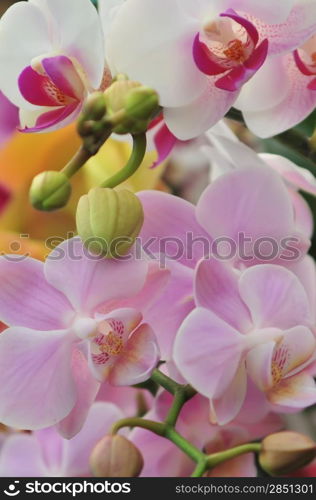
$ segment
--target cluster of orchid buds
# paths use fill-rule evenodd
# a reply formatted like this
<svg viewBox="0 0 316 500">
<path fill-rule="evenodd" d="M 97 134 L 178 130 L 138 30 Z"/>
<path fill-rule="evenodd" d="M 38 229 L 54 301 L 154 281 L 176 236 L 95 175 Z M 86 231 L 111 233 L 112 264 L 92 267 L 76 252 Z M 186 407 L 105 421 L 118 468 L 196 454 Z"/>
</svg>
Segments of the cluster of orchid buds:
<svg viewBox="0 0 316 500">
<path fill-rule="evenodd" d="M 104 180 L 79 197 L 75 212 L 77 235 L 56 246 L 43 262 L 30 256 L 17 260 L 5 254 L 0 257 L 0 319 L 5 326 L 0 335 L 0 425 L 0 476 L 73 476 L 118 477 L 155 476 L 257 476 L 258 467 L 270 476 L 287 475 L 316 459 L 316 444 L 312 438 L 288 429 L 286 416 L 316 405 L 316 266 L 310 251 L 314 220 L 306 199 L 315 197 L 316 0 L 98 0 L 31 0 L 14 3 L 0 19 L 0 92 L 6 106 L 3 121 L 13 112 L 21 134 L 52 132 L 74 123 L 82 146 L 61 170 L 44 170 L 35 176 L 29 191 L 29 204 L 52 219 L 72 201 L 72 180 L 112 139 L 130 143 L 130 156 L 124 166 L 109 177 L 104 163 Z M 183 156 L 190 165 L 190 179 L 200 179 L 200 170 L 207 164 L 207 179 L 194 202 L 183 192 L 171 193 L 171 185 L 134 192 L 125 185 L 140 170 L 149 150 L 157 153 L 151 171 Z M 259 139 L 271 138 L 286 149 L 288 138 L 298 138 L 299 148 L 292 142 L 292 156 L 256 152 Z M 247 145 L 238 138 L 224 117 L 241 121 L 253 134 Z M 307 118 L 312 133 L 301 134 L 296 127 Z M 19 31 L 24 46 L 15 40 Z"/>
</svg>

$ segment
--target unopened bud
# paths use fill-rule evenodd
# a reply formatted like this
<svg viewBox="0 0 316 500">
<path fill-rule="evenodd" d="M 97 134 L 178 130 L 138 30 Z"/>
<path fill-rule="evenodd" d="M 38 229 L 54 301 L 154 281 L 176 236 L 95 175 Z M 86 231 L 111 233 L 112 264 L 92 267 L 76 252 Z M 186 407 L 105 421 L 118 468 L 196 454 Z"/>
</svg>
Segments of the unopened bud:
<svg viewBox="0 0 316 500">
<path fill-rule="evenodd" d="M 98 187 L 90 190 L 88 194 L 81 197 L 78 204 L 76 217 L 78 233 L 84 244 L 91 253 L 110 258 L 121 257 L 127 253 L 134 243 L 141 229 L 144 219 L 143 209 L 141 203 L 135 194 L 127 190 L 121 190 L 117 191 L 109 188 L 105 188 Z"/>
<path fill-rule="evenodd" d="M 94 448 L 90 457 L 90 465 L 92 472 L 95 477 L 109 477 L 113 478 L 126 477 L 138 477 L 143 467 L 143 458 L 140 452 L 133 443 L 124 437 L 119 435 L 109 435 L 101 439 Z"/>
<path fill-rule="evenodd" d="M 34 178 L 30 189 L 30 201 L 34 208 L 43 211 L 53 211 L 64 207 L 67 203 L 71 194 L 71 186 L 68 178 L 64 173 L 56 171 L 48 171 L 39 174 Z"/>
<path fill-rule="evenodd" d="M 143 87 L 136 88 L 129 92 L 125 100 L 125 109 L 128 116 L 136 120 L 140 120 L 147 121 L 151 119 L 154 114 L 158 109 L 159 105 L 159 101 L 158 94 L 152 89 L 148 87 L 142 86 Z"/>
<path fill-rule="evenodd" d="M 114 124 L 113 131 L 118 134 L 124 134 L 129 133 L 133 134 L 142 133 L 147 130 L 149 123 L 159 106 L 158 94 L 153 90 L 147 87 L 143 86 L 138 82 L 123 78 L 119 78 L 111 84 L 105 92 L 106 103 L 108 112 L 107 117 L 111 123 L 111 118 L 118 113 L 122 114 L 118 122 Z"/>
<path fill-rule="evenodd" d="M 105 115 L 106 111 L 106 100 L 105 96 L 103 92 L 95 92 L 89 96 L 87 100 L 83 110 L 83 114 L 87 120 L 91 120 L 98 121 L 102 119 Z"/>
<path fill-rule="evenodd" d="M 289 431 L 282 431 L 284 432 L 275 433 L 268 436 L 262 441 L 262 447 L 259 456 L 259 462 L 261 467 L 272 476 L 276 476 L 285 475 L 307 464 L 316 457 L 316 443 L 310 438 L 300 433 Z"/>
</svg>

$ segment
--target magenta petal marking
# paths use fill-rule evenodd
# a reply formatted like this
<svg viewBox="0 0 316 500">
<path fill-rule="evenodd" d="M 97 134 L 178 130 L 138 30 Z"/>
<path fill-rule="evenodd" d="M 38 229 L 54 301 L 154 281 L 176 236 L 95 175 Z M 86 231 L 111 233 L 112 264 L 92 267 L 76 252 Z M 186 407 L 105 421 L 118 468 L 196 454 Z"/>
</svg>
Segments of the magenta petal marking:
<svg viewBox="0 0 316 500">
<path fill-rule="evenodd" d="M 56 86 L 59 89 L 67 96 L 80 101 L 83 98 L 84 88 L 82 81 L 75 68 L 71 60 L 65 56 L 55 56 L 57 57 L 45 58 L 42 61 L 43 67 L 49 77 Z"/>
<path fill-rule="evenodd" d="M 18 82 L 19 88 L 22 95 L 26 100 L 32 104 L 42 106 L 57 106 L 64 105 L 58 94 L 58 91 L 46 76 L 41 75 L 34 70 L 31 66 L 27 66 L 22 72 L 19 77 Z"/>
<path fill-rule="evenodd" d="M 78 108 L 78 113 L 81 107 L 80 103 L 74 102 L 67 106 L 60 109 L 55 110 L 43 113 L 37 120 L 35 127 L 27 128 L 20 131 L 27 133 L 33 132 L 37 132 L 53 126 L 58 123 L 62 121 L 75 111 L 76 108 Z"/>
<path fill-rule="evenodd" d="M 248 80 L 247 72 L 244 66 L 240 66 L 230 71 L 226 75 L 215 82 L 215 86 L 220 89 L 226 91 L 233 92 L 240 89 L 243 83 Z"/>
<path fill-rule="evenodd" d="M 248 69 L 253 69 L 257 71 L 263 64 L 265 62 L 268 52 L 269 44 L 268 39 L 264 39 L 260 44 L 253 52 L 249 58 L 244 62 L 244 66 Z"/>
<path fill-rule="evenodd" d="M 307 87 L 309 90 L 316 91 L 316 78 L 314 79 L 309 83 Z"/>
<path fill-rule="evenodd" d="M 244 64 L 232 70 L 226 75 L 215 82 L 215 86 L 220 89 L 228 91 L 236 91 L 240 89 L 242 85 L 248 81 L 256 72 L 260 68 L 264 62 L 267 56 L 268 48 L 268 41 L 266 38 L 255 50 L 252 54 Z"/>
<path fill-rule="evenodd" d="M 157 161 L 150 167 L 153 168 L 161 164 L 169 155 L 172 151 L 178 141 L 178 139 L 173 135 L 165 124 L 158 130 L 159 131 L 155 134 L 154 141 L 158 156 Z"/>
<path fill-rule="evenodd" d="M 297 49 L 293 52 L 293 56 L 296 64 L 301 73 L 305 75 L 310 76 L 314 74 L 305 64 L 302 60 Z"/>
<path fill-rule="evenodd" d="M 199 36 L 199 32 L 194 39 L 193 48 L 193 57 L 196 64 L 199 70 L 203 73 L 207 75 L 215 75 L 223 73 L 228 69 L 222 67 L 218 64 L 213 61 L 210 56 L 210 52 L 208 48 L 204 43 L 200 41 Z"/>
<path fill-rule="evenodd" d="M 220 14 L 221 17 L 228 17 L 230 18 L 245 28 L 245 29 L 255 45 L 258 43 L 259 37 L 258 32 L 256 28 L 251 22 L 244 18 L 240 16 L 232 9 L 229 9 L 225 12 Z"/>
</svg>

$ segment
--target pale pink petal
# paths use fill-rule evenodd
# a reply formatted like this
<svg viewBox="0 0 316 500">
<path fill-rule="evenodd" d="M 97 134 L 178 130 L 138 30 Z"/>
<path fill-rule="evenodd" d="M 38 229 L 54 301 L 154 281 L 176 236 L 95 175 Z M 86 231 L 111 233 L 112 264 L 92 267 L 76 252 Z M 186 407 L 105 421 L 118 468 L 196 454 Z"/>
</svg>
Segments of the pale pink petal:
<svg viewBox="0 0 316 500">
<path fill-rule="evenodd" d="M 144 313 L 144 320 L 154 329 L 162 359 L 169 360 L 172 358 L 172 353 L 175 337 L 178 330 L 183 321 L 194 307 L 193 288 L 193 270 L 175 261 L 170 260 L 166 263 L 171 273 L 170 279 L 162 294 L 155 301 Z"/>
<path fill-rule="evenodd" d="M 264 109 L 258 110 L 245 109 L 243 112 L 247 125 L 253 133 L 260 137 L 265 138 L 274 136 L 294 126 L 306 118 L 314 109 L 316 105 L 316 92 L 308 89 L 308 84 L 312 78 L 302 74 L 297 67 L 292 54 L 289 54 L 278 58 L 278 64 L 283 67 L 283 70 L 289 83 L 284 87 L 278 83 L 279 88 L 282 89 L 282 100 L 274 104 L 273 102 Z M 257 91 L 256 85 L 255 77 L 251 83 Z M 266 79 L 265 85 L 270 85 L 270 79 Z M 270 73 L 266 71 L 267 77 Z"/>
<path fill-rule="evenodd" d="M 283 267 L 266 264 L 253 267 L 246 270 L 241 276 L 239 285 L 241 297 L 248 306 L 255 326 L 260 328 L 271 327 L 286 329 L 299 325 L 308 325 L 311 320 L 311 316 L 308 299 L 303 286 L 295 275 L 291 272 Z"/>
<path fill-rule="evenodd" d="M 249 453 L 239 457 L 229 460 L 218 466 L 213 469 L 208 475 L 208 477 L 226 477 L 230 478 L 237 477 L 257 477 L 257 470 L 255 462 L 255 457 L 253 453 Z"/>
<path fill-rule="evenodd" d="M 243 332 L 248 330 L 251 324 L 251 320 L 248 308 L 241 299 L 238 286 L 239 274 L 231 265 L 216 259 L 202 260 L 198 265 L 196 269 L 195 282 L 195 297 L 197 305 L 211 310 L 217 315 L 239 331 Z"/>
<path fill-rule="evenodd" d="M 139 401 L 145 402 L 146 408 L 151 408 L 153 404 L 153 397 L 149 391 L 126 386 L 126 387 L 111 386 L 108 382 L 103 382 L 98 393 L 97 397 L 97 401 L 104 401 L 113 403 L 117 406 L 123 411 L 124 415 L 128 417 L 132 417 L 136 415 L 139 409 Z"/>
<path fill-rule="evenodd" d="M 88 78 L 90 84 L 93 88 L 98 89 L 101 83 L 103 75 L 105 58 L 104 51 L 104 41 L 100 19 L 97 12 L 92 3 L 85 0 L 67 0 L 67 4 L 62 0 L 31 0 L 32 3 L 37 5 L 42 9 L 51 29 L 53 42 L 57 43 L 60 48 L 59 52 L 64 54 L 78 61 Z M 38 56 L 44 54 L 49 51 L 43 51 L 36 54 Z"/>
<path fill-rule="evenodd" d="M 170 265 L 168 264 L 169 269 L 162 269 L 157 261 L 148 261 L 148 271 L 145 283 L 142 289 L 132 297 L 125 299 L 109 301 L 100 308 L 98 308 L 97 312 L 103 314 L 107 314 L 116 309 L 123 308 L 133 308 L 134 310 L 141 311 L 143 315 L 154 306 L 165 293 L 168 288 L 171 277 Z M 185 268 L 186 272 L 187 268 Z"/>
<path fill-rule="evenodd" d="M 224 425 L 232 421 L 238 414 L 242 406 L 246 396 L 247 388 L 247 375 L 244 363 L 241 363 L 239 368 L 235 375 L 233 380 L 220 398 L 211 400 L 211 421 L 220 425 Z"/>
<path fill-rule="evenodd" d="M 298 326 L 284 332 L 284 339 L 277 349 L 281 352 L 278 358 L 281 363 L 283 354 L 284 364 L 283 372 L 284 376 L 290 376 L 294 374 L 294 372 L 301 371 L 304 365 L 308 364 L 313 360 L 316 346 L 316 340 L 311 330 L 302 326 Z"/>
<path fill-rule="evenodd" d="M 65 294 L 75 309 L 83 312 L 90 313 L 107 301 L 115 299 L 124 299 L 139 292 L 143 287 L 148 269 L 148 264 L 142 259 L 131 258 L 124 260 L 104 259 L 91 254 L 86 249 L 79 238 L 73 238 L 64 242 L 53 250 L 45 262 L 45 275 L 49 283 Z"/>
<path fill-rule="evenodd" d="M 301 261 L 293 263 L 290 267 L 291 271 L 297 276 L 305 288 L 310 305 L 310 309 L 312 318 L 312 323 L 315 324 L 316 322 L 316 267 L 315 262 L 311 256 L 307 255 Z"/>
<path fill-rule="evenodd" d="M 278 4 L 277 8 L 274 0 L 266 0 L 263 2 L 260 0 L 215 0 L 216 3 L 222 10 L 230 8 L 244 12 L 248 12 L 254 16 L 256 16 L 266 23 L 277 23 L 283 21 L 287 18 L 290 11 L 296 0 L 289 0 L 283 1 Z"/>
<path fill-rule="evenodd" d="M 284 379 L 268 393 L 268 398 L 271 404 L 275 405 L 275 409 L 284 412 L 302 409 L 307 407 L 316 403 L 316 388 L 314 379 L 310 376 L 304 373 L 301 373 L 288 378 Z"/>
<path fill-rule="evenodd" d="M 39 8 L 29 2 L 19 2 L 10 7 L 1 18 L 0 33 L 1 38 L 0 51 L 0 66 L 6 68 L 6 71 L 1 71 L 0 78 L 0 87 L 3 92 L 15 105 L 25 107 L 34 108 L 21 95 L 18 84 L 18 78 L 25 67 L 29 66 L 33 58 L 52 51 L 51 39 L 47 36 L 48 30 L 48 26 L 45 17 Z M 24 42 L 21 44 L 16 44 L 17 34 L 19 32 L 19 38 Z"/>
<path fill-rule="evenodd" d="M 45 477 L 49 474 L 42 457 L 40 445 L 39 444 L 34 436 L 30 434 L 20 433 L 8 436 L 1 449 L 0 458 L 0 477 Z"/>
<path fill-rule="evenodd" d="M 41 454 L 43 462 L 47 469 L 47 475 L 57 476 L 62 475 L 61 467 L 63 447 L 63 439 L 56 430 L 56 427 L 49 427 L 44 429 L 38 430 L 33 433 L 34 438 L 39 444 L 41 448 Z"/>
<path fill-rule="evenodd" d="M 5 256 L 0 258 L 0 278 L 1 282 L 0 295 L 0 317 L 3 322 L 9 325 L 16 326 L 24 326 L 41 330 L 63 329 L 69 325 L 74 313 L 72 308 L 66 297 L 47 282 L 44 275 L 43 268 L 43 263 L 34 259 L 26 258 L 17 261 L 16 256 Z"/>
<path fill-rule="evenodd" d="M 306 1 L 304 2 L 295 2 L 294 6 L 286 19 L 284 17 L 284 22 L 277 23 L 273 20 L 270 24 L 265 23 L 258 19 L 253 18 L 249 15 L 249 19 L 254 23 L 258 30 L 261 38 L 268 38 L 269 42 L 269 55 L 273 55 L 286 52 L 289 52 L 301 45 L 315 33 L 316 25 L 316 6 L 314 1 Z"/>
<path fill-rule="evenodd" d="M 75 405 L 69 414 L 61 421 L 57 425 L 58 432 L 65 438 L 69 439 L 76 435 L 80 431 L 85 423 L 88 413 L 92 404 L 95 399 L 100 387 L 100 383 L 93 377 L 90 371 L 86 360 L 83 354 L 79 350 L 75 349 L 72 355 L 72 371 L 76 387 L 77 396 Z"/>
<path fill-rule="evenodd" d="M 159 359 L 159 352 L 157 342 L 154 334 L 150 327 L 146 324 L 143 324 L 133 332 L 126 345 L 123 352 L 114 363 L 109 375 L 109 382 L 113 385 L 134 385 L 145 381 L 150 377 L 151 373 L 155 368 Z"/>
<path fill-rule="evenodd" d="M 144 191 L 137 194 L 144 208 L 145 218 L 143 226 L 140 235 L 142 245 L 145 251 L 148 251 L 154 258 L 154 254 L 162 253 L 171 259 L 172 258 L 190 267 L 194 267 L 197 261 L 205 254 L 210 254 L 210 237 L 202 228 L 198 223 L 195 216 L 195 207 L 190 203 L 178 197 L 165 193 L 157 191 Z M 193 243 L 187 243 L 189 238 Z"/>
<path fill-rule="evenodd" d="M 297 231 L 303 235 L 306 235 L 306 238 L 311 239 L 313 234 L 314 224 L 313 215 L 310 207 L 301 194 L 294 189 L 289 188 L 289 193 L 292 199 L 293 206 L 295 214 L 295 220 Z"/>
<path fill-rule="evenodd" d="M 198 136 L 210 128 L 223 118 L 238 96 L 238 91 L 232 92 L 219 89 L 215 86 L 216 76 L 206 78 L 207 85 L 203 92 L 196 99 L 181 107 L 165 107 L 164 112 L 164 116 L 166 124 L 172 133 L 180 140 L 187 140 Z"/>
<path fill-rule="evenodd" d="M 76 393 L 74 381 L 71 369 L 71 352 L 73 339 L 69 331 L 36 331 L 21 327 L 7 329 L 0 336 L 0 377 L 2 382 L 0 388 L 0 421 L 6 425 L 22 429 L 28 429 L 32 430 L 47 427 L 55 424 L 64 418 L 72 409 L 76 400 Z"/>
<path fill-rule="evenodd" d="M 192 49 L 194 37 L 199 30 L 200 26 L 198 19 L 188 18 L 178 2 L 171 2 L 167 0 L 162 0 L 158 3 L 153 0 L 134 0 L 133 3 L 125 2 L 116 14 L 109 34 L 107 46 L 107 57 L 111 70 L 114 75 L 122 72 L 129 75 L 129 78 L 139 81 L 157 90 L 160 96 L 160 101 L 163 106 L 181 106 L 195 99 L 203 90 L 206 84 L 206 79 L 194 63 Z M 128 40 L 129 50 L 126 51 L 125 40 Z M 135 36 L 135 32 L 142 33 L 141 37 Z"/>
<path fill-rule="evenodd" d="M 243 337 L 233 328 L 210 311 L 201 308 L 197 308 L 187 317 L 180 328 L 175 341 L 173 356 L 175 362 L 180 372 L 191 385 L 203 395 L 210 398 L 221 396 L 231 382 L 238 369 L 243 348 Z"/>
<path fill-rule="evenodd" d="M 236 170 L 220 177 L 205 190 L 200 199 L 197 206 L 197 218 L 200 223 L 210 234 L 212 238 L 229 238 L 238 245 L 242 235 L 246 240 L 246 256 L 240 255 L 240 259 L 246 262 L 254 256 L 255 242 L 261 238 L 266 242 L 266 238 L 275 240 L 273 247 L 269 243 L 265 243 L 267 249 L 260 247 L 260 254 L 255 256 L 259 261 L 261 254 L 265 260 L 265 255 L 273 255 L 274 260 L 279 257 L 281 240 L 292 236 L 294 228 L 294 221 L 292 204 L 286 188 L 278 175 L 270 169 L 259 165 L 255 168 L 251 167 Z M 250 243 L 249 252 L 247 248 L 247 238 Z"/>
<path fill-rule="evenodd" d="M 123 412 L 114 404 L 106 402 L 95 402 L 92 406 L 89 412 L 85 423 L 80 433 L 69 441 L 63 440 L 63 458 L 61 467 L 65 476 L 70 477 L 77 477 L 81 476 L 91 477 L 91 471 L 89 465 L 89 458 L 92 450 L 99 440 L 109 433 L 113 424 L 124 417 Z"/>
<path fill-rule="evenodd" d="M 273 386 L 272 365 L 273 354 L 276 346 L 276 342 L 270 341 L 257 346 L 252 349 L 247 355 L 246 361 L 247 371 L 252 380 L 261 391 L 265 391 L 269 389 Z"/>
</svg>

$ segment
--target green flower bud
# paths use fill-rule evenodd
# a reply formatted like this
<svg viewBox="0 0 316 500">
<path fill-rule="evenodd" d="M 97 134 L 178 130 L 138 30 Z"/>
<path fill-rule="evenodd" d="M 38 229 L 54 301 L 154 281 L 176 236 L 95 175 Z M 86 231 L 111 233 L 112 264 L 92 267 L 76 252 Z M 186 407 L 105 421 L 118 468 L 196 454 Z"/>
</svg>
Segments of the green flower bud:
<svg viewBox="0 0 316 500">
<path fill-rule="evenodd" d="M 158 94 L 153 90 L 147 87 L 143 86 L 138 82 L 126 79 L 126 77 L 116 79 L 105 92 L 106 103 L 108 112 L 107 118 L 110 123 L 113 117 L 116 117 L 113 126 L 113 132 L 120 134 L 124 134 L 128 133 L 133 134 L 142 133 L 146 131 L 150 120 L 159 107 L 159 103 Z"/>
<path fill-rule="evenodd" d="M 259 462 L 261 467 L 272 476 L 286 475 L 299 468 L 307 464 L 316 457 L 316 443 L 310 438 L 300 433 L 289 431 L 282 431 L 284 432 L 275 433 L 268 436 L 262 441 L 262 447 L 259 456 Z"/>
<path fill-rule="evenodd" d="M 129 92 L 125 99 L 125 109 L 128 116 L 129 117 L 135 120 L 149 121 L 158 109 L 159 105 L 159 98 L 157 93 L 153 89 L 143 86 L 142 87 L 136 88 Z"/>
<path fill-rule="evenodd" d="M 124 437 L 119 435 L 107 435 L 97 443 L 92 452 L 90 458 L 90 465 L 92 472 L 95 477 L 108 477 L 112 478 L 129 477 L 138 477 L 143 467 L 143 458 L 140 452 L 133 443 Z"/>
<path fill-rule="evenodd" d="M 106 112 L 106 100 L 105 96 L 103 92 L 95 92 L 89 96 L 85 105 L 82 113 L 86 120 L 90 120 L 99 121 L 105 116 Z"/>
<path fill-rule="evenodd" d="M 71 194 L 71 186 L 68 178 L 64 173 L 56 171 L 48 171 L 39 174 L 34 178 L 29 193 L 30 201 L 34 208 L 43 211 L 53 211 L 64 207 L 67 203 Z"/>
<path fill-rule="evenodd" d="M 93 253 L 99 255 L 109 258 L 115 258 L 120 257 L 126 254 L 132 246 L 141 229 L 144 219 L 143 209 L 141 203 L 135 194 L 127 190 L 122 190 L 116 191 L 112 189 L 98 187 L 90 190 L 88 194 L 81 197 L 78 204 L 76 217 L 78 233 L 86 247 Z"/>
</svg>

